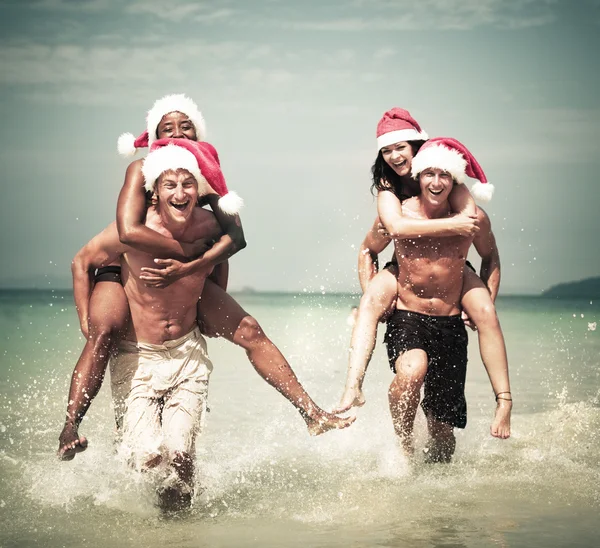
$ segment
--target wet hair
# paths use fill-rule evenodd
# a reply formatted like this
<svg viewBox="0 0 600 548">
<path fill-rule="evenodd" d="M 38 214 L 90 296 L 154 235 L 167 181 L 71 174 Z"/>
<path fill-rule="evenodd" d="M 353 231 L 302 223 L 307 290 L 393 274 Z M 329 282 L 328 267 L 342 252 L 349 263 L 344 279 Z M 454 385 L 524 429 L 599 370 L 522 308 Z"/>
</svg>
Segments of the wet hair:
<svg viewBox="0 0 600 548">
<path fill-rule="evenodd" d="M 402 183 L 401 179 L 388 164 L 383 158 L 382 152 L 380 149 L 371 170 L 372 176 L 371 192 L 374 196 L 376 192 L 390 190 L 402 201 L 410 196 L 401 193 Z M 417 154 L 419 150 L 425 141 L 419 140 L 406 141 L 411 146 L 413 157 Z"/>
</svg>

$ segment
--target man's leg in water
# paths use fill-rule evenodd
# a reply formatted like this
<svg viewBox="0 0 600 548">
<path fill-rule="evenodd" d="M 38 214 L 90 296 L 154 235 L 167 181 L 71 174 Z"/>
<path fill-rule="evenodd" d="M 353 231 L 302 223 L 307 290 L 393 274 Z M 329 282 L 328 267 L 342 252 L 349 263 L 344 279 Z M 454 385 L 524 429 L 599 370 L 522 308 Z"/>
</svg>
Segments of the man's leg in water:
<svg viewBox="0 0 600 548">
<path fill-rule="evenodd" d="M 395 362 L 396 374 L 390 386 L 388 393 L 389 405 L 395 432 L 398 437 L 407 456 L 413 456 L 414 450 L 413 429 L 420 398 L 420 391 L 426 375 L 428 366 L 428 360 L 426 352 L 420 349 L 412 349 L 401 354 Z"/>
<path fill-rule="evenodd" d="M 362 390 L 362 386 L 368 365 L 372 356 L 376 342 L 378 324 L 388 311 L 394 307 L 397 296 L 397 267 L 380 271 L 370 283 L 361 299 L 355 324 L 353 328 L 349 353 L 348 369 L 345 389 L 339 404 L 333 409 L 334 413 L 344 412 L 355 406 L 358 407 L 364 405 L 365 401 Z"/>
<path fill-rule="evenodd" d="M 195 457 L 194 452 L 198 436 L 201 435 L 206 411 L 206 405 L 208 394 L 208 381 L 195 381 L 191 380 L 182 383 L 173 389 L 165 396 L 161 422 L 163 435 L 163 442 L 169 456 L 169 465 L 175 472 L 180 481 L 163 486 L 159 491 L 159 498 L 162 508 L 166 510 L 179 510 L 190 507 L 194 490 Z"/>
<path fill-rule="evenodd" d="M 506 348 L 503 335 L 494 304 L 487 288 L 479 277 L 469 269 L 465 269 L 465 273 L 461 303 L 462 307 L 477 328 L 481 358 L 489 377 L 495 395 L 499 395 L 494 418 L 490 430 L 492 436 L 504 439 L 510 437 L 510 422 L 512 406 Z"/>
<path fill-rule="evenodd" d="M 89 309 L 89 337 L 73 372 L 71 380 L 65 425 L 60 435 L 58 455 L 61 460 L 72 460 L 78 452 L 85 450 L 87 446 L 87 439 L 78 433 L 78 428 L 92 401 L 101 387 L 110 355 L 119 340 L 128 321 L 129 309 L 124 290 L 120 283 L 106 281 L 96 283 L 91 295 Z"/>
<path fill-rule="evenodd" d="M 454 434 L 454 430 L 453 425 L 436 420 L 432 415 L 427 414 L 427 423 L 429 435 L 429 440 L 426 452 L 426 461 L 433 463 L 446 463 L 450 462 L 455 451 L 456 441 Z"/>
<path fill-rule="evenodd" d="M 288 362 L 278 349 L 266 335 L 256 320 L 245 311 L 241 307 L 231 296 L 213 282 L 207 279 L 198 307 L 198 316 L 200 325 L 208 334 L 220 336 L 239 346 L 245 350 L 250 361 L 259 375 L 275 388 L 296 407 L 306 422 L 310 435 L 317 435 L 336 428 L 345 428 L 355 421 L 355 417 L 342 418 L 328 413 L 318 407 L 301 385 Z"/>
</svg>

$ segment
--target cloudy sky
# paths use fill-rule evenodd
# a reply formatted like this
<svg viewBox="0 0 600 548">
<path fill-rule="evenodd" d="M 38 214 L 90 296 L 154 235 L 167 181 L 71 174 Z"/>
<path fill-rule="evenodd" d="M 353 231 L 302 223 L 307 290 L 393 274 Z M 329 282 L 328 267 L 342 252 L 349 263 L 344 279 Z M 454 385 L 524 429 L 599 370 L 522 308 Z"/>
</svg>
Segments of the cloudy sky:
<svg viewBox="0 0 600 548">
<path fill-rule="evenodd" d="M 503 259 L 503 293 L 536 293 L 553 284 L 600 274 L 598 211 L 600 204 L 600 61 L 600 0 L 283 0 L 139 1 L 99 0 L 0 0 L 0 155 L 2 171 L 0 287 L 70 287 L 70 259 L 84 243 L 114 219 L 116 201 L 127 163 L 116 154 L 116 138 L 122 131 L 142 132 L 146 109 L 166 93 L 186 93 L 198 102 L 208 124 L 208 139 L 218 148 L 228 185 L 246 199 L 242 217 L 249 247 L 231 260 L 232 289 L 353 291 L 358 288 L 355 267 L 358 246 L 375 215 L 375 203 L 369 192 L 369 169 L 375 157 L 375 125 L 383 112 L 394 105 L 407 108 L 430 135 L 452 135 L 468 145 L 497 189 L 488 209 Z"/>
</svg>

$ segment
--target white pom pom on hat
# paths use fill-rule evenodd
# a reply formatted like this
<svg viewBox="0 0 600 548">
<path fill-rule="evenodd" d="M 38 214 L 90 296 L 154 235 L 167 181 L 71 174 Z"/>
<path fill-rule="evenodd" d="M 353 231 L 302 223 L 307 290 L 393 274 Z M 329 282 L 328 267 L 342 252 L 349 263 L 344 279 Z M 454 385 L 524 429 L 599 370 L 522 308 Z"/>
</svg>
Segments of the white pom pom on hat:
<svg viewBox="0 0 600 548">
<path fill-rule="evenodd" d="M 144 148 L 148 146 L 147 133 L 148 132 L 144 132 L 141 136 L 136 139 L 133 134 L 129 133 L 124 133 L 119 136 L 117 145 L 118 153 L 122 156 L 129 157 L 135 155 L 138 148 Z"/>
</svg>

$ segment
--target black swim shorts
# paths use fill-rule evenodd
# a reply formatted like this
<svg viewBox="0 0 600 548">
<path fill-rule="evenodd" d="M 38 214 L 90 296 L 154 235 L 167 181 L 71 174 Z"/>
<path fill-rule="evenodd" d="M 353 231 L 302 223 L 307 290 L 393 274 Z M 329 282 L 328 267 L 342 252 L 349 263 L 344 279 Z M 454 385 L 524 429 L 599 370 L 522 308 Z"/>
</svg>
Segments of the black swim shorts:
<svg viewBox="0 0 600 548">
<path fill-rule="evenodd" d="M 393 266 L 397 268 L 398 268 L 398 263 L 396 259 L 395 255 L 394 255 L 391 260 L 386 263 L 383 268 L 385 269 L 389 268 Z M 477 272 L 475 268 L 470 261 L 466 260 L 465 262 L 465 266 L 469 268 L 474 272 L 477 273 Z"/>
<path fill-rule="evenodd" d="M 447 316 L 434 316 L 403 310 L 396 310 L 388 320 L 385 338 L 390 366 L 394 374 L 396 361 L 401 354 L 411 349 L 423 349 L 428 355 L 428 368 L 424 383 L 424 398 L 421 404 L 427 416 L 431 414 L 436 420 L 450 424 L 458 428 L 465 428 L 467 420 L 467 408 L 464 390 L 466 377 L 468 337 L 461 315 Z"/>
<path fill-rule="evenodd" d="M 94 283 L 103 282 L 107 281 L 122 284 L 121 275 L 121 266 L 105 266 L 107 267 L 102 267 L 96 270 L 94 278 Z"/>
</svg>

